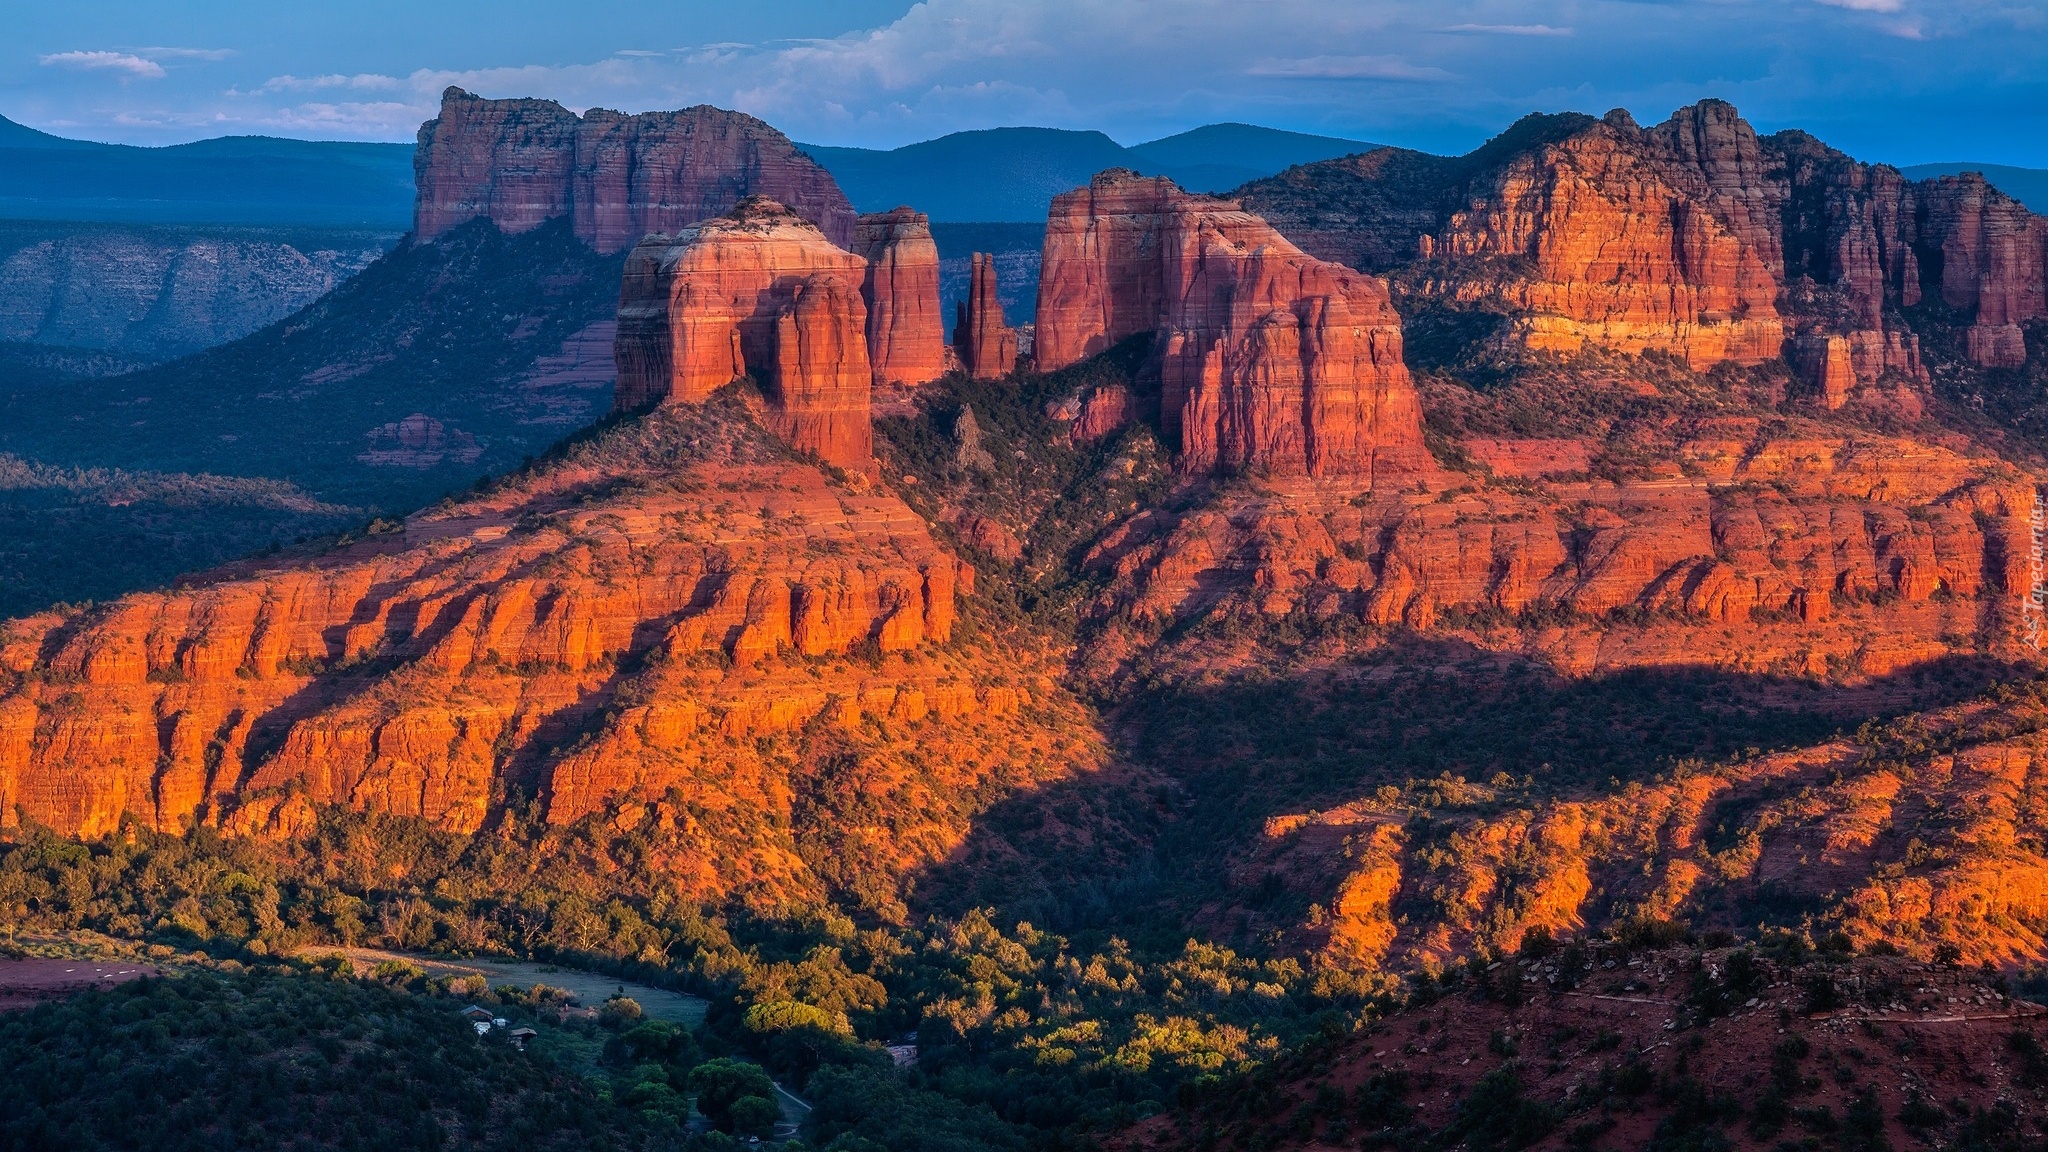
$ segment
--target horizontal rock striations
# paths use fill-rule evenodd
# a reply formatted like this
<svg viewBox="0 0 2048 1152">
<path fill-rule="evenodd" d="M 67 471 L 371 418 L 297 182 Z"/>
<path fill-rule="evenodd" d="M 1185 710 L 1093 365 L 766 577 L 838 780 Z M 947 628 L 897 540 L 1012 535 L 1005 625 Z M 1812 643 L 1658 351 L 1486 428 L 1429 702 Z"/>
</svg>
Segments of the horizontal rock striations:
<svg viewBox="0 0 2048 1152">
<path fill-rule="evenodd" d="M 1457 212 L 1419 247 L 1430 292 L 1461 303 L 1487 303 L 1516 316 L 1510 337 L 1531 350 L 1572 353 L 1590 344 L 1632 353 L 1671 352 L 1699 368 L 1726 361 L 1749 364 L 1778 356 L 1784 329 L 1775 309 L 1777 285 L 1745 221 L 1707 210 L 1653 150 L 1644 150 L 1632 125 L 1603 122 L 1570 139 L 1517 157 L 1503 168 L 1465 211 Z M 1753 165 L 1740 160 L 1738 174 Z"/>
<path fill-rule="evenodd" d="M 627 259 L 621 291 L 616 355 L 619 371 L 615 407 L 627 410 L 666 400 L 698 404 L 735 379 L 752 375 L 768 393 L 772 424 L 796 446 L 842 467 L 865 467 L 871 453 L 870 399 L 872 380 L 862 288 L 869 266 L 860 257 L 834 246 L 816 226 L 774 201 L 751 197 L 730 214 L 671 236 L 657 233 L 643 240 Z"/>
<path fill-rule="evenodd" d="M 939 257 L 926 215 L 901 206 L 889 212 L 862 215 L 857 222 L 854 251 L 869 263 L 861 294 L 867 310 L 867 341 L 875 385 L 920 385 L 937 379 L 946 371 L 944 321 L 941 314 Z"/>
<path fill-rule="evenodd" d="M 320 555 L 253 562 L 174 591 L 133 595 L 99 608 L 13 621 L 0 631 L 0 829 L 32 822 L 66 835 L 100 836 L 130 821 L 171 832 L 197 823 L 246 834 L 292 834 L 323 804 L 424 819 L 452 831 L 476 831 L 512 792 L 536 797 L 547 820 L 566 824 L 600 812 L 620 831 L 646 820 L 662 866 L 685 891 L 714 898 L 737 889 L 765 903 L 819 890 L 787 838 L 798 757 L 776 749 L 804 732 L 831 732 L 864 752 L 838 783 L 897 811 L 902 834 L 876 838 L 862 850 L 908 863 L 941 859 L 965 834 L 964 804 L 996 778 L 1026 782 L 1091 755 L 1054 730 L 1062 699 L 1012 651 L 998 661 L 943 646 L 973 575 L 901 501 L 792 459 L 750 427 L 736 404 L 667 408 L 621 424 L 491 493 L 412 518 L 403 529 Z"/>
<path fill-rule="evenodd" d="M 1169 181 L 1117 170 L 1055 200 L 1048 225 L 1035 333 L 1037 364 L 1044 371 L 1063 367 L 1139 334 L 1152 334 L 1160 366 L 1162 427 L 1190 471 L 1253 468 L 1279 474 L 1367 478 L 1426 473 L 1434 468 L 1423 445 L 1418 400 L 1402 359 L 1401 325 L 1380 279 L 1307 255 L 1236 203 L 1184 194 Z"/>
<path fill-rule="evenodd" d="M 421 126 L 415 158 L 416 185 L 415 232 L 425 242 L 475 218 L 489 219 L 508 234 L 528 231 L 551 219 L 569 215 L 575 235 L 600 253 L 622 252 L 650 232 L 672 232 L 727 211 L 747 195 L 769 195 L 814 223 L 837 245 L 852 244 L 856 214 L 829 174 L 772 127 L 750 116 L 705 105 L 679 111 L 628 115 L 596 108 L 581 118 L 551 100 L 486 100 L 452 87 L 444 93 L 439 116 Z"/>
<path fill-rule="evenodd" d="M 1017 332 L 1006 324 L 999 296 L 994 255 L 987 253 L 973 253 L 971 260 L 970 280 L 968 295 L 957 304 L 954 333 L 955 351 L 965 370 L 975 379 L 997 379 L 1009 374 L 1016 366 L 1019 344 Z"/>
<path fill-rule="evenodd" d="M 1887 166 L 1861 164 L 1798 131 L 1760 138 L 1730 105 L 1711 100 L 1680 110 L 1662 125 L 1644 129 L 1619 110 L 1601 120 L 1575 115 L 1529 117 L 1467 157 L 1443 158 L 1391 149 L 1309 165 L 1245 186 L 1244 203 L 1314 254 L 1376 272 L 1400 272 L 1403 283 L 1427 298 L 1507 315 L 1502 340 L 1529 349 L 1567 352 L 1586 347 L 1675 354 L 1696 367 L 1767 360 L 1790 346 L 1818 392 L 1827 387 L 1813 372 L 1830 337 L 1849 340 L 1853 378 L 1860 388 L 1887 376 L 1908 384 L 1925 384 L 1918 342 L 1900 314 L 1930 296 L 1965 314 L 1967 355 L 1983 366 L 2009 365 L 2025 359 L 2020 325 L 2048 314 L 2048 224 L 1973 175 L 1914 183 Z"/>
<path fill-rule="evenodd" d="M 305 307 L 375 261 L 397 237 L 364 232 L 336 232 L 280 237 L 266 229 L 133 228 L 22 223 L 0 228 L 0 340 L 106 350 L 149 359 L 170 359 L 245 336 Z"/>
<path fill-rule="evenodd" d="M 1182 513 L 1141 514 L 1104 537 L 1088 561 L 1111 585 L 1097 609 L 1104 619 L 1174 619 L 1234 603 L 1251 616 L 1349 617 L 1378 625 L 1518 635 L 1571 675 L 1658 664 L 1723 667 L 1750 673 L 1883 675 L 1905 664 L 2016 643 L 2014 601 L 2026 587 L 2032 480 L 1998 459 L 1810 419 L 1771 415 L 1685 420 L 1661 443 L 1624 429 L 1612 444 L 1598 438 L 1466 442 L 1501 472 L 1533 477 L 1508 485 L 1364 501 L 1288 488 L 1248 494 Z M 1615 448 L 1670 462 L 1653 473 L 1613 478 Z M 1518 450 L 1535 467 L 1511 468 Z"/>
</svg>

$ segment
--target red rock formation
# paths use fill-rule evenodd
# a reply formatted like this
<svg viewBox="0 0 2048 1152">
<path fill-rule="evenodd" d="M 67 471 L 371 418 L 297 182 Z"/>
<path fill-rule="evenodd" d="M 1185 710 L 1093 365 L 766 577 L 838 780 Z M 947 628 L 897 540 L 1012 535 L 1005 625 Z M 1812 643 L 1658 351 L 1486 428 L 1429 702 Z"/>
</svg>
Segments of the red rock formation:
<svg viewBox="0 0 2048 1152">
<path fill-rule="evenodd" d="M 577 117 L 555 102 L 535 99 L 484 100 L 453 86 L 444 92 L 439 115 L 419 128 L 414 163 L 416 183 L 415 236 L 427 242 L 473 219 L 489 218 L 504 232 L 518 234 L 570 213 Z"/>
<path fill-rule="evenodd" d="M 1949 306 L 1974 312 L 1974 323 L 1966 335 L 1971 360 L 1986 367 L 2014 367 L 2025 363 L 2026 353 L 2021 323 L 2048 316 L 2048 219 L 2032 215 L 2022 205 L 1989 186 L 1980 175 L 1942 178 L 1921 189 L 1921 198 L 1925 205 L 1925 243 L 1938 253 L 1942 299 Z"/>
<path fill-rule="evenodd" d="M 1844 406 L 1850 393 L 1858 382 L 1858 376 L 1851 352 L 1850 338 L 1843 336 L 1818 336 L 1796 343 L 1787 349 L 1787 360 L 1805 377 L 1827 410 L 1837 410 Z"/>
<path fill-rule="evenodd" d="M 556 217 L 571 216 L 576 236 L 601 253 L 625 250 L 648 232 L 676 230 L 727 211 L 749 194 L 767 195 L 792 207 L 841 247 L 853 242 L 854 212 L 832 178 L 779 132 L 756 118 L 708 106 L 630 116 L 597 108 L 580 119 L 551 100 L 486 100 L 452 87 L 445 92 L 439 117 L 421 126 L 416 157 L 415 235 L 426 242 L 474 218 L 488 218 L 509 234 L 526 231 Z"/>
<path fill-rule="evenodd" d="M 281 835 L 310 825 L 313 804 L 420 817 L 455 831 L 476 830 L 509 780 L 533 790 L 558 824 L 602 811 L 628 822 L 659 816 L 665 866 L 685 890 L 713 897 L 741 886 L 750 900 L 817 888 L 786 838 L 794 756 L 760 750 L 819 723 L 870 746 L 878 777 L 847 782 L 887 801 L 912 821 L 895 847 L 906 863 L 941 858 L 965 833 L 958 802 L 997 778 L 1022 781 L 1088 758 L 1086 747 L 1019 713 L 1023 702 L 1061 709 L 1059 693 L 1021 668 L 1016 650 L 990 661 L 942 647 L 973 573 L 935 541 L 922 519 L 888 493 L 835 480 L 777 450 L 727 407 L 669 407 L 612 429 L 540 470 L 346 549 L 247 564 L 174 592 L 137 594 L 91 611 L 40 615 L 0 629 L 0 827 L 31 820 L 68 835 L 105 835 L 126 819 L 173 832 L 196 821 L 232 831 Z M 910 754 L 939 774 L 920 782 Z"/>
<path fill-rule="evenodd" d="M 1748 202 L 1739 228 L 1671 180 L 1665 168 L 1645 156 L 1639 129 L 1611 118 L 1562 143 L 1549 145 L 1513 160 L 1432 239 L 1429 271 L 1439 293 L 1454 299 L 1504 308 L 1515 318 L 1510 338 L 1533 350 L 1572 353 L 1590 345 L 1634 353 L 1653 350 L 1677 354 L 1698 368 L 1726 361 L 1754 363 L 1778 356 L 1784 332 L 1775 307 L 1778 286 L 1755 239 L 1766 231 L 1748 220 Z M 1749 149 L 1734 149 L 1725 173 L 1715 168 L 1716 178 L 1737 181 L 1757 164 Z M 1675 133 L 1690 146 L 1700 142 L 1694 133 Z"/>
<path fill-rule="evenodd" d="M 1017 332 L 1005 324 L 1002 307 L 998 294 L 995 262 L 992 254 L 974 253 L 972 257 L 969 295 L 957 305 L 954 337 L 956 351 L 965 370 L 975 379 L 996 379 L 1007 375 L 1015 368 L 1018 352 Z"/>
<path fill-rule="evenodd" d="M 1770 359 L 1796 328 L 1800 345 L 1846 337 L 1856 382 L 1927 383 L 1918 345 L 1899 312 L 1919 304 L 1924 279 L 1950 306 L 1973 314 L 1964 342 L 1970 358 L 1987 366 L 2024 361 L 2023 324 L 2048 312 L 2048 224 L 1972 176 L 1914 183 L 1886 166 L 1861 164 L 1799 131 L 1760 139 L 1729 104 L 1709 99 L 1645 130 L 1620 110 L 1605 117 L 1530 117 L 1466 158 L 1436 158 L 1394 149 L 1308 166 L 1249 186 L 1246 203 L 1317 254 L 1389 271 L 1407 265 L 1405 280 L 1423 294 L 1508 314 L 1507 340 L 1536 349 L 1568 351 L 1588 347 L 1677 353 L 1696 367 Z"/>
<path fill-rule="evenodd" d="M 1593 443 L 1558 440 L 1474 445 L 1538 483 L 1437 496 L 1402 493 L 1365 502 L 1285 483 L 1185 513 L 1137 518 L 1106 536 L 1088 561 L 1115 581 L 1099 610 L 1107 617 L 1166 620 L 1187 611 L 1212 612 L 1229 596 L 1255 614 L 1356 615 L 1372 623 L 1444 629 L 1446 617 L 1559 610 L 1585 623 L 1539 641 L 1540 628 L 1522 639 L 1574 674 L 1650 663 L 1707 664 L 1754 671 L 1790 662 L 1801 675 L 1851 667 L 1876 676 L 1906 662 L 2013 643 L 2011 618 L 1992 608 L 2025 587 L 2031 486 L 1996 459 L 1811 422 L 1746 417 L 1702 425 L 1654 451 L 1673 464 L 1667 475 L 1619 482 L 1584 477 Z M 1634 633 L 1595 623 L 1615 610 L 1651 612 L 1660 624 Z"/>
<path fill-rule="evenodd" d="M 628 256 L 622 287 L 616 353 L 619 370 L 615 406 L 626 410 L 665 400 L 699 404 L 736 378 L 754 375 L 769 394 L 775 427 L 794 444 L 842 467 L 865 467 L 871 455 L 869 401 L 872 374 L 866 346 L 866 313 L 860 295 L 867 262 L 830 244 L 815 226 L 773 201 L 752 197 L 726 216 L 676 235 L 651 235 Z"/>
<path fill-rule="evenodd" d="M 1379 279 L 1309 257 L 1235 203 L 1184 194 L 1169 181 L 1115 170 L 1055 199 L 1048 225 L 1036 328 L 1038 366 L 1060 368 L 1140 333 L 1156 333 L 1161 364 L 1162 424 L 1190 470 L 1256 468 L 1276 473 L 1375 478 L 1434 470 L 1422 442 L 1419 405 L 1402 358 L 1400 322 Z"/>
<path fill-rule="evenodd" d="M 776 315 L 770 425 L 796 447 L 842 467 L 865 468 L 872 456 L 870 406 L 872 379 L 866 350 L 865 317 L 858 288 L 831 273 L 813 273 L 795 288 L 792 301 Z"/>
<path fill-rule="evenodd" d="M 938 379 L 945 372 L 945 343 L 939 291 L 939 258 L 926 215 L 901 206 L 889 212 L 859 216 L 853 250 L 869 262 L 862 292 L 868 315 L 867 342 L 876 385 L 918 385 Z"/>
</svg>

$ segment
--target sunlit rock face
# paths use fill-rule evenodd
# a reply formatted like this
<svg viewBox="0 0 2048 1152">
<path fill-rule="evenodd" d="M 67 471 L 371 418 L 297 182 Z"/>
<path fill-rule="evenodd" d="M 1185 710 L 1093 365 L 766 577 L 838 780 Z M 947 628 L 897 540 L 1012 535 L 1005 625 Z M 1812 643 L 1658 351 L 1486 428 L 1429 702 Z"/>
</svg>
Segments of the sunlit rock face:
<svg viewBox="0 0 2048 1152">
<path fill-rule="evenodd" d="M 415 158 L 416 185 L 415 234 L 427 242 L 473 219 L 487 218 L 508 234 L 528 231 L 549 220 L 569 215 L 575 235 L 600 253 L 624 251 L 649 232 L 672 232 L 726 212 L 748 195 L 768 195 L 816 225 L 832 242 L 843 247 L 853 243 L 856 214 L 827 171 L 799 152 L 783 134 L 754 117 L 705 105 L 679 111 L 628 115 L 597 108 L 580 117 L 551 101 L 532 99 L 486 100 L 454 87 L 445 91 L 439 115 L 421 126 Z"/>
<path fill-rule="evenodd" d="M 733 380 L 752 375 L 768 392 L 771 424 L 796 446 L 841 466 L 861 468 L 870 459 L 872 371 L 867 349 L 867 314 L 861 298 L 868 262 L 833 245 L 813 224 L 773 201 L 755 197 L 725 216 L 676 235 L 653 234 L 628 257 L 622 288 L 616 354 L 620 369 L 615 405 L 627 410 L 662 401 L 701 403 Z"/>
<path fill-rule="evenodd" d="M 1167 180 L 1113 170 L 1055 199 L 1048 222 L 1035 337 L 1036 365 L 1045 370 L 1061 368 L 1139 334 L 1152 334 L 1161 360 L 1161 424 L 1189 470 L 1252 468 L 1283 474 L 1379 477 L 1432 471 L 1422 443 L 1419 405 L 1402 356 L 1400 321 L 1379 278 L 1309 256 L 1233 202 L 1186 194 Z"/>
</svg>

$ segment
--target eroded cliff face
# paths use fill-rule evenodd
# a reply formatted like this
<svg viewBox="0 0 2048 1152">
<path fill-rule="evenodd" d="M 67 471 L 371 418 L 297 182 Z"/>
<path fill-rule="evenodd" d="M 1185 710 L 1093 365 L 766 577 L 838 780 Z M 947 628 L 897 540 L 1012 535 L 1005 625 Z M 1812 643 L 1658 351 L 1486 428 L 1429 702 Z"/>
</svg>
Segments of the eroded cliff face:
<svg viewBox="0 0 2048 1152">
<path fill-rule="evenodd" d="M 440 115 L 420 128 L 416 162 L 415 232 L 421 241 L 431 240 L 474 218 L 487 218 L 508 234 L 528 231 L 553 218 L 570 216 L 575 235 L 600 253 L 622 252 L 648 233 L 677 231 L 727 211 L 748 195 L 765 195 L 789 206 L 843 248 L 854 242 L 855 214 L 829 173 L 801 154 L 783 134 L 756 118 L 706 105 L 679 111 L 628 115 L 597 108 L 580 118 L 551 100 L 486 100 L 452 87 L 444 93 Z"/>
<path fill-rule="evenodd" d="M 170 359 L 243 337 L 306 306 L 375 261 L 398 237 L 364 232 L 286 233 L 265 229 L 225 230 L 64 225 L 57 229 L 25 223 L 0 230 L 0 340 L 108 350 L 151 359 Z"/>
<path fill-rule="evenodd" d="M 1585 469 L 1604 449 L 1598 441 L 1473 441 L 1467 448 L 1510 474 L 1531 457 L 1563 458 L 1550 469 L 1537 462 L 1512 481 L 1365 500 L 1278 482 L 1183 512 L 1139 515 L 1104 537 L 1088 562 L 1112 580 L 1097 610 L 1105 616 L 1180 620 L 1222 610 L 1280 619 L 1294 613 L 1468 636 L 1482 646 L 1524 653 L 1573 676 L 1658 665 L 1706 666 L 1759 675 L 1868 677 L 1948 655 L 2018 646 L 2016 601 L 2025 587 L 2032 478 L 1993 457 L 1818 424 L 1731 417 L 1683 423 L 1668 446 L 1673 466 L 1631 478 L 1587 478 Z"/>
<path fill-rule="evenodd" d="M 1513 160 L 1474 196 L 1474 207 L 1455 214 L 1421 245 L 1423 291 L 1467 304 L 1488 303 L 1516 316 L 1508 338 L 1534 351 L 1573 353 L 1591 345 L 1632 353 L 1654 350 L 1678 355 L 1697 368 L 1724 362 L 1752 364 L 1779 355 L 1784 329 L 1774 306 L 1778 286 L 1748 221 L 1714 211 L 1666 177 L 1663 166 L 1645 154 L 1633 125 L 1608 122 Z M 1737 180 L 1754 165 L 1753 158 L 1731 175 Z M 1740 142 L 1754 146 L 1753 133 Z"/>
<path fill-rule="evenodd" d="M 1848 341 L 1850 375 L 1861 389 L 1887 379 L 1907 387 L 1926 382 L 1918 338 L 1900 314 L 1929 292 L 1964 315 L 1966 355 L 1980 366 L 2015 366 L 2026 357 L 2021 324 L 2042 316 L 2048 225 L 1973 175 L 1914 183 L 1887 166 L 1862 164 L 1797 131 L 1762 138 L 1725 102 L 1709 100 L 1680 110 L 1663 124 L 1643 129 L 1620 110 L 1605 117 L 1531 117 L 1465 158 L 1436 158 L 1393 149 L 1319 164 L 1246 186 L 1245 203 L 1313 253 L 1389 273 L 1424 297 L 1506 314 L 1505 342 L 1534 350 L 1571 352 L 1586 347 L 1677 355 L 1695 367 L 1771 360 L 1788 344 L 1816 392 L 1829 390 L 1830 339 Z"/>
<path fill-rule="evenodd" d="M 1185 194 L 1166 180 L 1114 170 L 1055 200 L 1047 229 L 1034 352 L 1040 370 L 1056 370 L 1139 334 L 1152 334 L 1159 355 L 1161 426 L 1190 472 L 1255 468 L 1275 474 L 1396 479 L 1429 474 L 1435 467 L 1422 443 L 1419 403 L 1402 357 L 1401 324 L 1379 279 L 1307 255 L 1235 203 Z"/>
<path fill-rule="evenodd" d="M 1918 191 L 1924 214 L 1924 236 L 1930 249 L 1937 251 L 1941 297 L 1948 306 L 1970 312 L 1975 319 L 1967 334 L 1967 353 L 1974 362 L 1987 367 L 2018 367 L 2027 361 L 2022 323 L 2048 316 L 2048 218 L 2039 217 L 1974 174 L 1930 181 Z"/>
<path fill-rule="evenodd" d="M 961 805 L 989 772 L 1061 772 L 1093 755 L 1065 723 L 1033 731 L 1023 717 L 1072 707 L 1022 659 L 992 663 L 943 647 L 974 577 L 901 502 L 792 460 L 728 402 L 705 408 L 667 408 L 628 423 L 484 497 L 412 518 L 404 528 L 319 557 L 240 566 L 174 592 L 130 596 L 97 610 L 14 621 L 0 638 L 0 822 L 34 821 L 68 835 L 101 836 L 127 820 L 170 831 L 198 822 L 248 834 L 285 834 L 310 826 L 316 804 L 416 817 L 465 833 L 485 826 L 511 786 L 538 796 L 555 823 L 606 812 L 621 828 L 650 820 L 683 887 L 712 899 L 742 886 L 750 900 L 816 893 L 818 881 L 760 813 L 789 812 L 793 763 L 776 741 L 822 722 L 867 754 L 840 783 L 930 815 L 882 850 L 927 861 L 965 833 Z"/>
<path fill-rule="evenodd" d="M 1941 710 L 1824 744 L 1693 767 L 1603 794 L 1569 798 L 1517 796 L 1514 782 L 1452 784 L 1458 797 L 1435 815 L 1445 828 L 1413 824 L 1412 797 L 1394 788 L 1339 806 L 1269 819 L 1263 841 L 1245 857 L 1314 889 L 1330 915 L 1308 933 L 1333 961 L 1369 968 L 1441 965 L 1481 945 L 1497 953 L 1511 949 L 1531 929 L 1570 937 L 1625 910 L 1706 924 L 1755 900 L 1794 900 L 1829 909 L 1859 947 L 1879 942 L 1922 956 L 1939 940 L 1955 943 L 1968 963 L 2029 960 L 2048 946 L 2048 860 L 2039 849 L 2043 815 L 2033 798 L 2045 779 L 2034 736 L 2044 716 L 2037 692 Z"/>
<path fill-rule="evenodd" d="M 1016 366 L 1019 347 L 1018 333 L 1006 324 L 998 293 L 995 257 L 988 253 L 975 253 L 971 256 L 969 290 L 966 298 L 960 301 L 956 310 L 954 348 L 963 368 L 975 379 L 998 379 L 1009 374 Z"/>
<path fill-rule="evenodd" d="M 863 215 L 858 220 L 853 250 L 868 262 L 862 293 L 867 312 L 867 343 L 875 386 L 916 386 L 937 379 L 946 369 L 943 318 L 941 314 L 939 257 L 926 215 L 901 206 L 889 212 Z"/>
<path fill-rule="evenodd" d="M 867 343 L 868 317 L 861 297 L 869 263 L 833 245 L 813 224 L 773 201 L 751 197 L 730 214 L 673 236 L 654 234 L 637 246 L 627 260 L 621 292 L 616 354 L 619 371 L 615 407 L 628 410 L 663 400 L 699 404 L 733 380 L 752 375 L 767 389 L 772 405 L 771 423 L 797 447 L 843 467 L 865 467 L 871 453 L 870 404 L 872 372 Z"/>
</svg>

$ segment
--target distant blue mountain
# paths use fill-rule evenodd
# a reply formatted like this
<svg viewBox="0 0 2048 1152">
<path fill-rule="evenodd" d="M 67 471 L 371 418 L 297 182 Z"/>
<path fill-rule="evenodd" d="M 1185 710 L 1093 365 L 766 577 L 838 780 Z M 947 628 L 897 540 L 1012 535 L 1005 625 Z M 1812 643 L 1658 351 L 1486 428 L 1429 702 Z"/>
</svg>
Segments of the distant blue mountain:
<svg viewBox="0 0 2048 1152">
<path fill-rule="evenodd" d="M 1922 164 L 1902 169 L 1903 174 L 1916 180 L 1970 172 L 1980 172 L 1993 185 L 2024 204 L 2035 214 L 2048 215 L 2048 170 L 1966 163 Z"/>
<path fill-rule="evenodd" d="M 1239 123 L 1224 123 L 1204 126 L 1172 136 L 1133 146 L 1127 150 L 1143 165 L 1155 165 L 1168 174 L 1185 173 L 1175 179 L 1190 191 L 1220 192 L 1233 189 L 1250 180 L 1272 175 L 1293 166 L 1368 151 L 1379 145 L 1355 140 L 1292 132 Z M 1214 174 L 1206 179 L 1194 173 L 1212 169 Z"/>
<path fill-rule="evenodd" d="M 1241 124 L 1217 124 L 1126 148 L 1100 132 L 1029 128 L 1007 128 L 958 133 L 888 151 L 802 144 L 802 148 L 832 173 L 858 211 L 879 211 L 906 204 L 928 213 L 936 222 L 1043 222 L 1053 195 L 1084 185 L 1091 176 L 1107 168 L 1122 167 L 1172 178 L 1189 191 L 1220 192 L 1299 164 L 1369 150 L 1376 146 L 1365 142 L 1282 131 Z"/>
<path fill-rule="evenodd" d="M 228 137 L 162 148 L 145 148 L 66 140 L 0 118 L 0 218 L 153 224 L 178 223 L 367 228 L 400 231 L 410 227 L 413 196 L 412 145 L 403 144 L 304 141 L 262 137 Z"/>
</svg>

